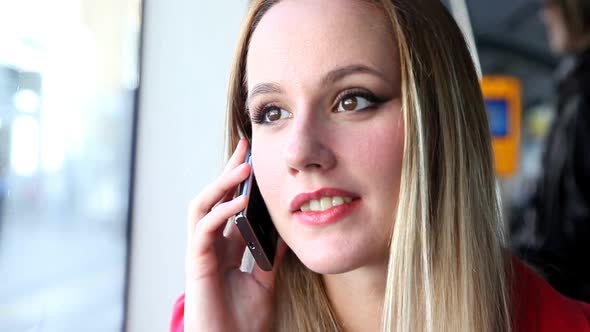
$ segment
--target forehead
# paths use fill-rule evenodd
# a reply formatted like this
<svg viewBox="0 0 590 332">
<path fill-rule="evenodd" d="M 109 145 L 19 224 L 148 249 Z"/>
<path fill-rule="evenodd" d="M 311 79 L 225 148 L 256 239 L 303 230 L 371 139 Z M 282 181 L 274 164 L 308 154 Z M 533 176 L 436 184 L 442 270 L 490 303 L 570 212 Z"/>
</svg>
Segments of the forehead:
<svg viewBox="0 0 590 332">
<path fill-rule="evenodd" d="M 396 44 L 390 27 L 390 23 L 381 10 L 365 1 L 355 0 L 284 0 L 271 8 L 262 18 L 252 36 L 247 57 L 247 79 L 249 87 L 264 82 L 303 84 L 318 82 L 323 74 L 335 68 L 353 64 L 363 64 L 376 68 L 392 78 L 398 70 L 399 64 Z"/>
</svg>

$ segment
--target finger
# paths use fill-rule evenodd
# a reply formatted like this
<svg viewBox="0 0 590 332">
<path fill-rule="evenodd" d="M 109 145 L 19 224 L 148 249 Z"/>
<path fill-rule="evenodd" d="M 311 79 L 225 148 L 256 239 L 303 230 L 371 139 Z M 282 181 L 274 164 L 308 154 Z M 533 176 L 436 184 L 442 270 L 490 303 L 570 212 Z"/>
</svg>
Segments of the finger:
<svg viewBox="0 0 590 332">
<path fill-rule="evenodd" d="M 248 146 L 248 141 L 243 138 L 238 143 L 234 152 L 227 163 L 222 174 L 226 174 L 226 173 L 240 165 L 240 163 L 246 162 L 246 154 Z M 228 201 L 236 195 L 235 191 L 228 191 L 224 197 L 219 201 L 223 202 Z"/>
<path fill-rule="evenodd" d="M 246 197 L 240 196 L 232 200 L 221 204 L 220 204 L 196 224 L 195 230 L 192 241 L 192 255 L 196 257 L 204 255 L 211 250 L 216 238 L 219 239 L 220 229 L 222 229 L 228 219 L 246 207 L 247 202 Z"/>
<path fill-rule="evenodd" d="M 225 197 L 228 192 L 234 190 L 237 185 L 248 177 L 250 172 L 250 165 L 243 163 L 228 173 L 219 177 L 218 179 L 203 190 L 189 205 L 188 218 L 187 233 L 190 237 L 194 233 L 195 225 L 198 221 L 206 216 L 214 207 L 217 208 L 216 204 Z"/>
<path fill-rule="evenodd" d="M 232 169 L 238 166 L 239 164 L 244 162 L 246 157 L 246 153 L 248 145 L 248 141 L 245 139 L 240 139 L 232 155 L 228 161 L 222 173 L 226 173 Z"/>
<path fill-rule="evenodd" d="M 231 191 L 227 191 L 225 194 L 216 205 L 220 203 L 222 203 L 230 200 L 236 196 L 236 190 L 229 190 Z"/>
<path fill-rule="evenodd" d="M 237 243 L 230 243 L 227 239 L 223 239 L 223 246 L 221 247 L 221 251 L 218 255 L 219 259 L 219 263 L 218 265 L 220 273 L 225 273 L 230 270 L 239 270 L 242 264 L 243 257 L 248 249 L 245 244 L 241 245 Z"/>
<path fill-rule="evenodd" d="M 240 139 L 232 155 L 228 161 L 222 173 L 222 176 L 226 174 L 237 167 L 242 163 L 246 162 L 246 154 L 248 143 L 247 139 Z M 225 194 L 216 204 L 227 201 L 235 196 L 235 191 L 227 191 Z"/>
<path fill-rule="evenodd" d="M 222 264 L 220 265 L 222 270 L 226 270 L 232 268 L 238 268 L 240 267 L 243 255 L 246 248 L 246 243 L 237 226 L 233 221 L 233 217 L 227 224 L 224 230 L 223 236 L 223 240 L 216 243 L 219 258 L 222 257 Z"/>
<path fill-rule="evenodd" d="M 235 220 L 233 220 L 227 224 L 225 228 L 223 233 L 224 237 L 225 237 L 232 240 L 238 239 L 242 239 L 243 241 L 243 238 L 235 222 Z"/>
<path fill-rule="evenodd" d="M 257 281 L 264 287 L 269 290 L 273 290 L 278 269 L 285 256 L 286 252 L 288 251 L 288 247 L 286 243 L 279 237 L 277 241 L 277 247 L 272 271 L 265 271 L 261 269 L 256 264 L 252 270 L 252 274 Z"/>
<path fill-rule="evenodd" d="M 205 214 L 219 203 L 230 200 L 234 196 L 235 192 L 234 188 L 230 188 L 220 195 L 219 191 L 215 191 L 215 186 L 219 185 L 220 181 L 223 176 L 233 172 L 237 169 L 243 167 L 246 151 L 249 142 L 245 139 L 240 139 L 236 148 L 220 177 L 216 181 L 205 188 L 189 205 L 189 222 L 187 234 L 192 234 L 194 231 L 194 222 L 202 218 Z M 212 198 L 211 195 L 215 195 Z"/>
</svg>

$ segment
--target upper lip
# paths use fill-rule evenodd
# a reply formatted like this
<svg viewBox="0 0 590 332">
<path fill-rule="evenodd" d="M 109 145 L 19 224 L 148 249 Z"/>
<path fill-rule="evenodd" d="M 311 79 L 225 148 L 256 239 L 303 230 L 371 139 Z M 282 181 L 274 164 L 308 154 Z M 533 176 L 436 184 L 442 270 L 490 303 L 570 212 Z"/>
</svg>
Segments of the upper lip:
<svg viewBox="0 0 590 332">
<path fill-rule="evenodd" d="M 290 204 L 290 210 L 293 212 L 299 210 L 303 204 L 311 200 L 318 200 L 323 197 L 332 197 L 336 196 L 345 197 L 349 197 L 355 199 L 359 197 L 353 193 L 341 189 L 335 188 L 322 188 L 312 192 L 302 193 L 295 196 L 292 200 Z"/>
</svg>

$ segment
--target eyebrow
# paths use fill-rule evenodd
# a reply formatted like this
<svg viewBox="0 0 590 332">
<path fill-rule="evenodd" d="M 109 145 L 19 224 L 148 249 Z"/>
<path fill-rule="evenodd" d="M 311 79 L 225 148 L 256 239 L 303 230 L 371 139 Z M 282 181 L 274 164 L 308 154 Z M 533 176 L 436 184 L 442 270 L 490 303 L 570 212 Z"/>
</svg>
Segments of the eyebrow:
<svg viewBox="0 0 590 332">
<path fill-rule="evenodd" d="M 369 74 L 377 77 L 390 84 L 390 80 L 383 73 L 378 70 L 362 64 L 353 64 L 347 66 L 341 67 L 328 72 L 321 80 L 321 84 L 322 86 L 335 83 L 340 80 L 348 76 L 355 74 Z M 262 83 L 256 85 L 252 90 L 252 92 L 247 96 L 246 105 L 248 105 L 249 101 L 256 96 L 266 94 L 282 94 L 283 90 L 278 83 Z"/>
<path fill-rule="evenodd" d="M 344 67 L 338 68 L 327 73 L 321 81 L 322 85 L 334 83 L 348 76 L 355 74 L 368 74 L 379 77 L 381 79 L 389 83 L 389 79 L 383 73 L 378 70 L 368 66 L 360 64 L 353 64 Z"/>
<path fill-rule="evenodd" d="M 250 95 L 247 96 L 245 105 L 248 105 L 250 100 L 256 96 L 258 95 L 269 94 L 279 94 L 283 93 L 283 91 L 279 84 L 275 83 L 263 83 L 256 85 L 253 89 Z"/>
</svg>

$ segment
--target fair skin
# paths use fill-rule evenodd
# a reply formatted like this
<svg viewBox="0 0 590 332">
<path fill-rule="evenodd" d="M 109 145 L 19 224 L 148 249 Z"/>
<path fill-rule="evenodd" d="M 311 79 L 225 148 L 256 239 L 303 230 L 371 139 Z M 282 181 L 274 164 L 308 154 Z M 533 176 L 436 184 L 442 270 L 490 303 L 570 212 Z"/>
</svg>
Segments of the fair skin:
<svg viewBox="0 0 590 332">
<path fill-rule="evenodd" d="M 557 54 L 575 53 L 583 50 L 590 46 L 590 35 L 578 35 L 569 33 L 560 9 L 556 6 L 548 5 L 543 8 L 541 12 L 541 18 L 547 28 L 549 43 L 553 51 Z"/>
<path fill-rule="evenodd" d="M 248 110 L 254 121 L 252 128 L 252 156 L 259 186 L 276 228 L 287 245 L 307 267 L 323 276 L 329 299 L 345 331 L 378 331 L 388 258 L 388 245 L 391 235 L 399 186 L 404 137 L 400 93 L 400 67 L 396 45 L 386 19 L 378 9 L 364 3 L 343 0 L 323 1 L 312 0 L 294 1 L 286 0 L 274 6 L 264 15 L 252 37 L 247 58 Z M 240 164 L 245 155 L 246 143 L 241 141 L 222 176 L 195 199 L 189 209 L 189 246 L 187 252 L 187 276 L 185 314 L 185 331 L 232 329 L 257 330 L 267 327 L 271 313 L 270 302 L 275 272 L 265 272 L 256 268 L 251 275 L 237 271 L 244 244 L 234 227 L 224 239 L 220 233 L 226 220 L 246 206 L 243 197 L 226 201 L 227 194 L 248 176 L 249 166 Z M 311 203 L 311 210 L 322 198 L 337 205 L 324 207 L 324 211 L 307 211 L 304 205 Z"/>
</svg>

